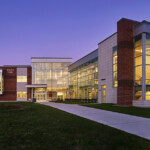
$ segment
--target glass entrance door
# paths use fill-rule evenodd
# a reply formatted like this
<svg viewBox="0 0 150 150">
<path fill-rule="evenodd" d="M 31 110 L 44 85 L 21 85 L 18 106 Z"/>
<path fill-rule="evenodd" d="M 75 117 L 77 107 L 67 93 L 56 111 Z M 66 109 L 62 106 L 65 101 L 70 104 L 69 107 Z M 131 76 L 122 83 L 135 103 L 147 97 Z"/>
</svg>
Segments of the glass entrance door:
<svg viewBox="0 0 150 150">
<path fill-rule="evenodd" d="M 36 100 L 46 100 L 46 98 L 45 93 L 35 93 L 35 96 Z"/>
<path fill-rule="evenodd" d="M 47 93 L 45 88 L 35 88 L 34 93 L 33 93 L 35 98 L 36 98 L 37 101 L 41 101 L 46 100 L 46 95 Z"/>
<path fill-rule="evenodd" d="M 101 88 L 101 95 L 102 103 L 105 103 L 106 101 L 106 85 L 102 85 Z"/>
</svg>

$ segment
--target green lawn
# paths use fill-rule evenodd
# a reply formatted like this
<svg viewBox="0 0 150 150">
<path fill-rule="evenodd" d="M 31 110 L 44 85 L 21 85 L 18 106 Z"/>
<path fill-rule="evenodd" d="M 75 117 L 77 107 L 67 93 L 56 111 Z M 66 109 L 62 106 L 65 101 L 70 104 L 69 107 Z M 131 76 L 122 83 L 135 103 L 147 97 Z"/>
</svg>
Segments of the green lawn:
<svg viewBox="0 0 150 150">
<path fill-rule="evenodd" d="M 30 103 L 17 103 L 25 106 L 19 110 L 10 110 L 11 106 L 4 110 L 0 105 L 0 150 L 150 150 L 150 141 L 124 132 L 86 119 L 64 112 L 50 107 L 38 104 Z M 10 105 L 15 103 L 9 103 Z"/>
<path fill-rule="evenodd" d="M 82 104 L 82 106 L 92 107 L 94 108 L 106 110 L 116 112 L 127 114 L 138 116 L 149 118 L 150 118 L 150 108 L 146 108 L 134 107 L 130 106 L 130 107 L 119 106 L 112 104 Z"/>
</svg>

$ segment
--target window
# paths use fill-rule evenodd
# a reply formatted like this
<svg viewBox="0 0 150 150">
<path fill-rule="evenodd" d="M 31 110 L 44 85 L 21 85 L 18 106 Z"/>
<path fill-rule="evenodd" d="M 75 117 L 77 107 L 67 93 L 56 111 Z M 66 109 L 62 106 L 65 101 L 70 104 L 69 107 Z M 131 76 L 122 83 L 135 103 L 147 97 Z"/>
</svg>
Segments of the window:
<svg viewBox="0 0 150 150">
<path fill-rule="evenodd" d="M 79 66 L 73 70 L 70 71 L 69 86 L 69 97 L 72 99 L 97 99 L 98 97 L 97 91 L 98 87 L 98 61 L 97 57 Z"/>
<path fill-rule="evenodd" d="M 134 42 L 134 76 L 135 74 L 134 80 L 135 78 L 134 85 L 134 96 L 136 100 L 142 100 L 142 35 L 139 35 L 135 37 Z"/>
<path fill-rule="evenodd" d="M 118 86 L 117 75 L 117 46 L 116 46 L 114 47 L 113 48 L 113 87 L 117 87 Z"/>
<path fill-rule="evenodd" d="M 4 89 L 4 81 L 1 69 L 0 72 L 0 94 L 2 94 Z"/>
<path fill-rule="evenodd" d="M 27 82 L 27 76 L 17 76 L 17 82 Z"/>
<path fill-rule="evenodd" d="M 17 98 L 27 98 L 27 92 L 17 92 Z"/>
<path fill-rule="evenodd" d="M 142 54 L 142 44 L 141 46 L 135 47 L 135 58 L 137 56 L 141 56 Z"/>
</svg>

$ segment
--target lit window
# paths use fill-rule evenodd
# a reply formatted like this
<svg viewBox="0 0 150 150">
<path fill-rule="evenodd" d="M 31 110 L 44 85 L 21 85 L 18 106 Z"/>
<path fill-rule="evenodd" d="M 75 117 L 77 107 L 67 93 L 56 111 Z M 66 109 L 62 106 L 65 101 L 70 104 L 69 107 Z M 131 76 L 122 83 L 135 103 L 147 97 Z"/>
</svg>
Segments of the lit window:
<svg viewBox="0 0 150 150">
<path fill-rule="evenodd" d="M 27 92 L 17 92 L 17 98 L 27 98 Z"/>
<path fill-rule="evenodd" d="M 135 66 L 142 65 L 142 56 L 139 56 L 135 58 Z"/>
<path fill-rule="evenodd" d="M 138 56 L 142 55 L 142 46 L 139 46 L 135 48 L 135 57 Z"/>
<path fill-rule="evenodd" d="M 17 82 L 27 82 L 27 76 L 17 76 Z"/>
<path fill-rule="evenodd" d="M 1 71 L 0 74 L 0 94 L 2 94 L 4 89 L 4 81 L 3 76 Z"/>
<path fill-rule="evenodd" d="M 135 100 L 142 100 L 142 37 L 143 36 L 139 35 L 135 37 L 134 42 L 134 80 L 135 78 L 134 83 L 134 96 Z"/>
<path fill-rule="evenodd" d="M 117 75 L 117 46 L 116 46 L 114 47 L 113 48 L 113 87 L 117 87 L 118 86 Z"/>
</svg>

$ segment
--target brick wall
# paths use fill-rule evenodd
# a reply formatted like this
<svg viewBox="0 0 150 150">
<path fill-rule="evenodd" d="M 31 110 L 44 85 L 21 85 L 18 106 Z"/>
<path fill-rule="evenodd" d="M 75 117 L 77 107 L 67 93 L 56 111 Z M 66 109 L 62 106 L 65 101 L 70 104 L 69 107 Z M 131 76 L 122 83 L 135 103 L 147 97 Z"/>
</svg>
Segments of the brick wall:
<svg viewBox="0 0 150 150">
<path fill-rule="evenodd" d="M 125 19 L 121 19 L 117 24 L 117 36 L 118 54 L 118 79 L 117 98 L 117 104 L 122 105 L 132 105 L 133 97 L 133 92 L 134 74 L 134 64 L 133 45 L 133 26 L 137 24 L 138 24 L 138 22 L 130 20 Z"/>
<path fill-rule="evenodd" d="M 0 95 L 0 101 L 6 101 L 4 100 L 9 101 L 16 101 L 17 97 L 17 84 L 16 86 L 17 78 L 17 68 L 15 67 L 2 67 L 3 71 L 4 79 L 4 91 L 3 95 Z"/>
</svg>

